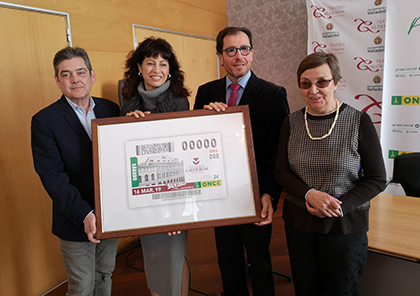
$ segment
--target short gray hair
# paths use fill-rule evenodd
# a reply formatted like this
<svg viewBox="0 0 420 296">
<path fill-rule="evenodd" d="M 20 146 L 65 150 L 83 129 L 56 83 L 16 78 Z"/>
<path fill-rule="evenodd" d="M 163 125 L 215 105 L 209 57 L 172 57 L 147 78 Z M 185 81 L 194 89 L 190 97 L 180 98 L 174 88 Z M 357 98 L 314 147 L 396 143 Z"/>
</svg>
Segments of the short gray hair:
<svg viewBox="0 0 420 296">
<path fill-rule="evenodd" d="M 62 61 L 71 59 L 76 57 L 80 57 L 83 58 L 88 69 L 90 74 L 91 74 L 92 70 L 92 68 L 90 60 L 87 53 L 84 49 L 77 47 L 76 48 L 70 47 L 65 47 L 57 52 L 54 57 L 53 62 L 55 74 L 56 77 L 58 77 L 58 69 L 59 65 Z"/>
</svg>

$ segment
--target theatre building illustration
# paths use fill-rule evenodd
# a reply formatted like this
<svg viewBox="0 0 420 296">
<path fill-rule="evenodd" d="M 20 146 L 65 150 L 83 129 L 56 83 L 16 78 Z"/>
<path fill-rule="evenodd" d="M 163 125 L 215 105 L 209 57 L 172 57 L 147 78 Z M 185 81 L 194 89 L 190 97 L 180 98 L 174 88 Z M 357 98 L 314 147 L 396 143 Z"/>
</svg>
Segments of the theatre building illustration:
<svg viewBox="0 0 420 296">
<path fill-rule="evenodd" d="M 156 155 L 148 158 L 145 162 L 138 164 L 138 186 L 143 187 L 161 185 L 169 184 L 174 183 L 185 183 L 184 167 L 184 163 L 180 162 L 178 158 L 173 158 L 166 155 Z"/>
</svg>

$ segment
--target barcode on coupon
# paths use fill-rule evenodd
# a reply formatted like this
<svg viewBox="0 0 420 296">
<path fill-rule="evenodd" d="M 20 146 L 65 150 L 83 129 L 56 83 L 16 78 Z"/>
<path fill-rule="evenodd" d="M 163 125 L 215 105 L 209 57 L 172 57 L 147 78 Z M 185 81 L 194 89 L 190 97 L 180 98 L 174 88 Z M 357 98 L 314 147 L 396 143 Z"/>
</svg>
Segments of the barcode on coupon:
<svg viewBox="0 0 420 296">
<path fill-rule="evenodd" d="M 201 189 L 196 189 L 194 190 L 180 191 L 170 192 L 166 192 L 162 193 L 152 194 L 152 200 L 163 199 L 176 199 L 188 197 L 193 196 L 201 195 Z"/>
<path fill-rule="evenodd" d="M 135 147 L 137 156 L 142 155 L 160 154 L 165 153 L 170 153 L 174 151 L 174 142 L 165 142 L 161 143 L 157 143 L 140 145 L 136 145 Z"/>
</svg>

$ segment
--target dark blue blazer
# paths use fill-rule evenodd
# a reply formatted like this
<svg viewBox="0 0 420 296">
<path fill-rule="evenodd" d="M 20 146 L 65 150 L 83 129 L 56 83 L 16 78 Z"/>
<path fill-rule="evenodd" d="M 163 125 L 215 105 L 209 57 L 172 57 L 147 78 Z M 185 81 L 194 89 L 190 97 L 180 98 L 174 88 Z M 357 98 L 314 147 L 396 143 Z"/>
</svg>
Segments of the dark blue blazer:
<svg viewBox="0 0 420 296">
<path fill-rule="evenodd" d="M 287 100 L 287 96 L 285 88 L 259 78 L 251 71 L 251 76 L 242 95 L 239 105 L 248 105 L 249 107 L 252 132 L 256 162 L 259 187 L 261 196 L 265 193 L 269 194 L 273 200 L 273 207 L 276 208 L 282 189 L 279 184 L 275 181 L 273 174 L 281 125 L 284 119 L 290 112 Z M 194 105 L 194 109 L 200 109 L 211 102 L 226 102 L 226 76 L 224 78 L 210 82 L 199 87 Z"/>
<path fill-rule="evenodd" d="M 87 236 L 84 231 L 83 221 L 87 214 L 94 209 L 93 161 L 92 150 L 92 142 L 71 106 L 70 106 L 63 95 L 59 100 L 35 114 L 32 119 L 31 126 L 31 141 L 34 165 L 44 187 L 53 202 L 53 215 L 52 232 L 59 238 L 70 241 L 88 241 Z M 94 111 L 97 118 L 112 117 L 119 116 L 119 106 L 111 101 L 99 98 L 93 98 L 95 105 Z"/>
</svg>

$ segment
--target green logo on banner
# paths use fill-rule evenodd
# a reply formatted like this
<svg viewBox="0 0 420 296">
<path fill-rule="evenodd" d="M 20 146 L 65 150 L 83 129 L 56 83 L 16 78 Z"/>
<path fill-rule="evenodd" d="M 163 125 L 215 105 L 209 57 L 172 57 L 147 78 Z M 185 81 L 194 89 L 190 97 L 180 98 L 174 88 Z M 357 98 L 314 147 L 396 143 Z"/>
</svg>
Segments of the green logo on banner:
<svg viewBox="0 0 420 296">
<path fill-rule="evenodd" d="M 392 96 L 392 105 L 420 105 L 420 96 Z"/>
<path fill-rule="evenodd" d="M 131 168 L 131 172 L 132 188 L 138 187 L 139 185 L 138 167 L 137 158 L 135 157 L 131 157 L 130 160 Z"/>
<path fill-rule="evenodd" d="M 388 158 L 390 159 L 394 159 L 396 156 L 406 154 L 412 153 L 413 152 L 405 151 L 393 150 L 389 150 L 388 154 Z"/>
<path fill-rule="evenodd" d="M 401 101 L 402 97 L 400 96 L 392 96 L 392 105 L 401 105 Z"/>
<path fill-rule="evenodd" d="M 411 35 L 410 34 L 413 28 L 418 27 L 416 26 L 420 26 L 420 17 L 415 17 L 417 18 L 414 18 L 411 24 L 407 35 Z"/>
<path fill-rule="evenodd" d="M 399 151 L 393 150 L 389 150 L 388 157 L 390 159 L 394 159 L 395 157 L 395 156 L 399 155 L 398 152 Z"/>
</svg>

